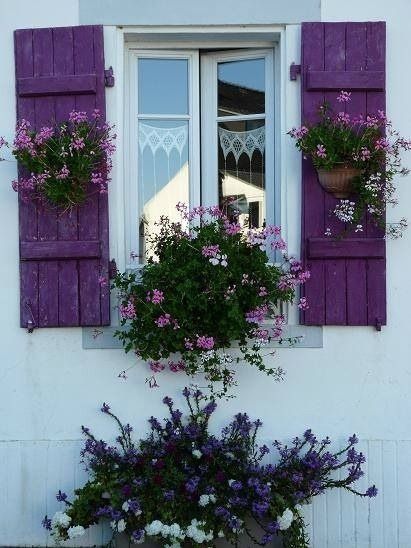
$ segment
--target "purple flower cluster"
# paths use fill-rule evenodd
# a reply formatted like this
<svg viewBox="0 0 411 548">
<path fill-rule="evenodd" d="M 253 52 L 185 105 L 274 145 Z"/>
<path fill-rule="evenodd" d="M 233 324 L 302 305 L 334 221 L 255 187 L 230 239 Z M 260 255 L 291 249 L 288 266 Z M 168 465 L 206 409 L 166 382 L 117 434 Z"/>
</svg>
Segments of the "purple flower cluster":
<svg viewBox="0 0 411 548">
<path fill-rule="evenodd" d="M 207 400 L 200 390 L 186 388 L 183 392 L 189 411 L 185 418 L 169 396 L 163 399 L 170 415 L 161 422 L 152 416 L 149 420 L 150 433 L 136 444 L 130 437 L 131 426 L 122 424 L 105 402 L 100 410 L 114 419 L 120 430 L 117 447 L 98 440 L 83 426 L 86 442 L 81 456 L 90 474 L 89 481 L 77 491 L 73 501 L 69 502 L 66 494 L 58 491 L 57 500 L 66 504 L 66 513 L 71 524 L 87 528 L 100 519 L 108 519 L 115 525 L 120 524 L 132 542 L 142 540 L 145 534 L 168 535 L 168 529 L 160 530 L 155 524 L 178 524 L 176 531 L 191 531 L 192 523 L 205 522 L 205 532 L 211 531 L 211 540 L 223 532 L 227 540 L 235 544 L 241 534 L 248 533 L 245 522 L 255 519 L 260 530 L 259 542 L 264 545 L 279 536 L 296 548 L 306 548 L 303 522 L 297 505 L 310 502 L 312 498 L 332 488 L 342 488 L 363 497 L 374 497 L 377 493 L 375 486 L 370 486 L 363 494 L 354 489 L 353 484 L 363 473 L 364 455 L 354 447 L 358 442 L 356 435 L 350 436 L 345 449 L 331 452 L 329 437 L 319 441 L 310 429 L 287 446 L 275 440 L 273 446 L 278 455 L 274 465 L 265 463 L 264 458 L 271 451 L 267 445 L 257 445 L 258 431 L 262 424 L 260 420 L 253 420 L 245 413 L 238 413 L 217 437 L 209 432 L 208 423 L 217 406 L 214 400 Z M 46 516 L 42 524 L 49 530 L 52 526 L 52 521 Z M 67 539 L 67 530 L 60 526 L 59 535 Z"/>
</svg>

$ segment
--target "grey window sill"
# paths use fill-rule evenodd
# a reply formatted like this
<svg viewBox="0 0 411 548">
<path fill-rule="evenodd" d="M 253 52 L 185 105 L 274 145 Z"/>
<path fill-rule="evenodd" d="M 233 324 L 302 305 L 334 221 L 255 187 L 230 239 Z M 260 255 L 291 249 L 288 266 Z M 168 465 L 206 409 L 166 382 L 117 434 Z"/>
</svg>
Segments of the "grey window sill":
<svg viewBox="0 0 411 548">
<path fill-rule="evenodd" d="M 267 347 L 276 348 L 323 348 L 323 330 L 321 326 L 288 325 L 284 331 L 282 341 L 271 342 Z M 82 328 L 82 345 L 83 349 L 122 349 L 122 343 L 118 339 L 114 337 L 114 332 L 122 328 L 111 327 L 93 328 Z M 291 343 L 286 339 L 292 339 L 296 342 Z"/>
</svg>

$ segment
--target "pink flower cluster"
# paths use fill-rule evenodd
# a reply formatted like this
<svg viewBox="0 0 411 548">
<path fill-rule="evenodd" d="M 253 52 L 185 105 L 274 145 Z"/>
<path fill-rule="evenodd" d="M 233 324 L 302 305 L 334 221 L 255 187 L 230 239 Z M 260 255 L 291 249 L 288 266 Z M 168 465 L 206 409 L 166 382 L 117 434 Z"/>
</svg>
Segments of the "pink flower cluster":
<svg viewBox="0 0 411 548">
<path fill-rule="evenodd" d="M 166 327 L 167 326 L 171 324 L 172 319 L 170 314 L 166 313 L 164 314 L 159 316 L 155 321 L 156 325 L 160 328 Z"/>
<path fill-rule="evenodd" d="M 41 145 L 46 141 L 52 137 L 54 136 L 54 129 L 51 127 L 42 127 L 40 131 L 37 134 L 34 139 L 35 144 L 37 145 Z"/>
<path fill-rule="evenodd" d="M 316 155 L 320 158 L 325 158 L 327 157 L 326 150 L 325 146 L 318 144 L 316 150 Z"/>
<path fill-rule="evenodd" d="M 215 342 L 213 337 L 201 336 L 197 336 L 196 345 L 199 348 L 205 350 L 210 350 L 214 348 Z"/>
<path fill-rule="evenodd" d="M 259 324 L 263 322 L 266 318 L 269 310 L 269 308 L 267 304 L 262 304 L 264 305 L 259 306 L 254 309 L 247 312 L 245 316 L 246 321 L 249 323 L 254 323 Z"/>
<path fill-rule="evenodd" d="M 217 254 L 221 253 L 219 245 L 209 245 L 207 246 L 203 246 L 202 249 L 202 255 L 205 257 L 216 257 Z"/>
<path fill-rule="evenodd" d="M 131 301 L 128 301 L 126 305 L 120 305 L 119 310 L 122 317 L 122 318 L 127 319 L 134 319 L 136 316 L 136 311 L 134 305 Z"/>
<path fill-rule="evenodd" d="M 107 176 L 112 166 L 110 157 L 115 149 L 114 143 L 115 135 L 110 134 L 112 127 L 106 123 L 101 126 L 97 126 L 100 115 L 98 110 L 93 111 L 90 122 L 86 112 L 73 111 L 70 113 L 68 122 L 58 124 L 54 127 L 48 126 L 42 126 L 37 132 L 32 129 L 29 121 L 22 119 L 16 124 L 16 133 L 12 147 L 13 154 L 22 165 L 34 173 L 18 182 L 13 181 L 12 185 L 14 190 L 23 192 L 23 200 L 51 198 L 56 194 L 50 191 L 52 185 L 64 180 L 70 182 L 70 186 L 80 189 L 89 181 L 98 187 L 101 194 L 107 192 Z M 84 174 L 78 174 L 78 161 L 71 158 L 86 153 L 88 162 L 85 162 Z M 60 195 L 58 205 L 63 205 L 64 199 L 64 188 L 70 188 L 62 186 L 58 187 Z M 67 203 L 73 206 L 73 196 L 71 189 L 67 191 Z M 72 178 L 74 161 L 77 172 L 76 179 Z M 77 194 L 79 204 L 85 191 Z M 40 186 L 47 180 L 47 185 Z M 70 140 L 67 147 L 67 136 Z"/>
<path fill-rule="evenodd" d="M 147 292 L 146 299 L 147 302 L 150 302 L 154 304 L 160 304 L 162 303 L 164 299 L 164 292 L 158 289 L 153 289 L 152 292 Z"/>
<path fill-rule="evenodd" d="M 80 123 L 87 122 L 88 120 L 87 112 L 83 111 L 76 111 L 74 110 L 70 112 L 69 117 L 69 121 L 73 123 Z M 94 113 L 96 112 L 95 110 Z"/>
<path fill-rule="evenodd" d="M 91 176 L 91 180 L 92 184 L 98 186 L 99 188 L 99 193 L 102 194 L 106 194 L 107 192 L 107 184 L 101 172 L 92 172 Z"/>
</svg>

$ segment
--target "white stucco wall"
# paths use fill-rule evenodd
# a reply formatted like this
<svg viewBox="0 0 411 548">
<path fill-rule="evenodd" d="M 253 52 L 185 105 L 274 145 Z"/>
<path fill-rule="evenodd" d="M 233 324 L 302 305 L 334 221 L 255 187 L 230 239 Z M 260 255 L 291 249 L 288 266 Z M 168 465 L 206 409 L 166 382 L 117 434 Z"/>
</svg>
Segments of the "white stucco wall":
<svg viewBox="0 0 411 548">
<path fill-rule="evenodd" d="M 243 410 L 264 420 L 264 438 L 292 438 L 309 426 L 320 435 L 329 435 L 338 440 L 354 431 L 367 442 L 372 455 L 372 482 L 380 483 L 383 493 L 371 513 L 372 534 L 370 533 L 368 507 L 344 498 L 324 499 L 312 515 L 316 547 L 384 546 L 388 548 L 411 546 L 411 531 L 407 529 L 411 507 L 406 495 L 410 482 L 398 474 L 398 470 L 406 470 L 411 451 L 410 415 L 411 411 L 411 339 L 409 332 L 411 250 L 411 232 L 410 228 L 403 239 L 388 243 L 387 285 L 388 289 L 388 324 L 379 334 L 372 328 L 324 328 L 324 349 L 279 349 L 275 361 L 288 372 L 285 381 L 278 384 L 249 368 L 238 374 L 237 398 L 221 404 L 214 423 L 217 428 L 236 412 Z M 134 357 L 125 355 L 121 350 L 82 350 L 81 329 L 43 329 L 30 334 L 19 328 L 18 221 L 17 199 L 9 184 L 16 172 L 16 164 L 11 162 L 0 162 L 0 215 L 2 231 L 0 242 L 0 300 L 2 309 L 0 324 L 0 546 L 40 545 L 48 541 L 38 524 L 42 516 L 57 509 L 52 496 L 59 487 L 71 487 L 83 477 L 77 473 L 79 425 L 91 425 L 99 435 L 110 437 L 113 433 L 110 423 L 97 412 L 102 401 L 109 402 L 119 415 L 134 424 L 137 431 L 144 431 L 146 417 L 162 412 L 161 398 L 167 393 L 176 399 L 186 380 L 184 376 L 166 375 L 160 378 L 160 389 L 150 390 L 145 383 L 147 372 L 143 364 L 130 370 L 127 382 L 118 378 L 116 374 L 134 364 Z M 411 7 L 409 0 L 345 0 L 322 0 L 321 14 L 324 21 L 353 20 L 387 20 L 387 110 L 395 125 L 403 134 L 411 136 L 411 114 L 407 94 L 411 86 L 411 76 L 406 55 Z M 1 7 L 0 30 L 0 95 L 1 99 L 0 134 L 11 140 L 15 122 L 13 30 L 17 28 L 75 25 L 79 22 L 78 0 L 59 2 L 53 0 L 16 0 Z M 298 163 L 295 150 L 289 145 L 286 153 L 288 200 L 284 207 L 287 212 L 287 230 L 291 251 L 299 250 Z M 411 181 L 409 177 L 398 182 L 400 205 L 388 215 L 393 219 L 411 216 Z M 287 115 L 291 126 L 298 111 L 298 84 L 286 81 Z M 290 60 L 298 61 L 297 41 L 298 26 L 288 31 Z"/>
</svg>

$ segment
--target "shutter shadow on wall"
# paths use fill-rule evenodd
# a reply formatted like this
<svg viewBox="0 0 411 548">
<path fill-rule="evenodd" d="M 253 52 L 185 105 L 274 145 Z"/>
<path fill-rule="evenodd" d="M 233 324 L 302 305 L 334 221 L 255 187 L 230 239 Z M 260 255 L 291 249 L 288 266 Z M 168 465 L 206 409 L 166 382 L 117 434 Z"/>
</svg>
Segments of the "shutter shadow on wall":
<svg viewBox="0 0 411 548">
<path fill-rule="evenodd" d="M 302 313 L 302 323 L 306 325 L 372 325 L 378 328 L 386 323 L 386 269 L 384 232 L 367 219 L 363 220 L 363 232 L 352 234 L 341 240 L 333 240 L 324 235 L 328 226 L 334 235 L 340 233 L 345 226 L 330 214 L 339 200 L 324 191 L 317 180 L 317 176 L 310 159 L 302 159 L 302 255 L 306 264 L 311 271 L 311 278 L 303 288 L 310 308 Z M 344 109 L 351 115 L 371 114 L 381 110 L 385 111 L 385 22 L 350 23 L 303 23 L 301 41 L 302 124 L 317 121 L 319 106 L 325 99 L 337 113 Z M 340 105 L 335 99 L 341 90 L 351 91 L 351 102 Z"/>
<path fill-rule="evenodd" d="M 99 276 L 108 277 L 108 195 L 90 192 L 85 204 L 63 213 L 47 209 L 36 203 L 19 201 L 21 327 L 99 326 L 109 324 L 109 287 L 99 285 Z M 105 101 L 103 27 L 99 26 L 70 27 L 16 30 L 15 37 L 17 119 L 27 119 L 36 130 L 45 125 L 66 120 L 72 110 L 86 111 L 90 115 L 97 107 L 105 121 Z"/>
</svg>

